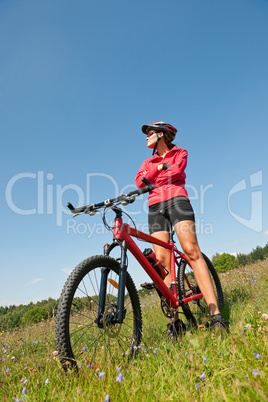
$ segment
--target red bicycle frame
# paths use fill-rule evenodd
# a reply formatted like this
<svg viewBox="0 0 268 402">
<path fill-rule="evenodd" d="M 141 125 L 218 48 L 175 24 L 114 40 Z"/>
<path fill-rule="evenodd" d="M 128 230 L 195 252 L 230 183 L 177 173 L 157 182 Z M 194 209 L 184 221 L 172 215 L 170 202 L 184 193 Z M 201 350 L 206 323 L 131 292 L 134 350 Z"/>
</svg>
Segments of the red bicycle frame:
<svg viewBox="0 0 268 402">
<path fill-rule="evenodd" d="M 187 303 L 193 300 L 203 297 L 202 292 L 193 296 L 190 296 L 182 300 L 178 300 L 176 275 L 175 264 L 178 264 L 177 260 L 182 258 L 190 265 L 185 257 L 174 245 L 174 243 L 167 243 L 143 232 L 137 230 L 127 224 L 124 224 L 121 217 L 116 217 L 114 223 L 114 239 L 118 240 L 121 242 L 125 241 L 128 249 L 140 264 L 162 294 L 171 308 L 176 308 L 179 306 L 179 302 Z M 170 250 L 171 266 L 171 275 L 172 281 L 171 292 L 162 279 L 157 273 L 147 259 L 143 254 L 132 238 L 133 237 L 151 243 L 159 245 Z M 175 253 L 179 255 L 175 257 Z"/>
</svg>

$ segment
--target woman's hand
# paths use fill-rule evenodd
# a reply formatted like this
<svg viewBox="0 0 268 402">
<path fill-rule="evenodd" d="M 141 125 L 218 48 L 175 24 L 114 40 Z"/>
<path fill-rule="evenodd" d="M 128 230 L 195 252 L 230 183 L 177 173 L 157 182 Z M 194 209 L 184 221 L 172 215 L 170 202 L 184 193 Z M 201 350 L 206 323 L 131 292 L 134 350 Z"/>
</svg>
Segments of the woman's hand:
<svg viewBox="0 0 268 402">
<path fill-rule="evenodd" d="M 164 170 L 166 170 L 172 165 L 170 164 L 163 163 L 163 164 L 158 165 L 158 169 L 159 171 Z"/>
</svg>

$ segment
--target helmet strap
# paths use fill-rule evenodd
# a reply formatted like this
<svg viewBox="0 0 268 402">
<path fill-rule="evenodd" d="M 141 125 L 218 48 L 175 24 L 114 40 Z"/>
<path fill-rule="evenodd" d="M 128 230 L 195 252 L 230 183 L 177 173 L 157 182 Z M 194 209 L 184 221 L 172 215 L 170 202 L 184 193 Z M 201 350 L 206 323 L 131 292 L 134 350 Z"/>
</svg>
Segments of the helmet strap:
<svg viewBox="0 0 268 402">
<path fill-rule="evenodd" d="M 157 139 L 157 140 L 154 147 L 152 155 L 154 155 L 156 151 L 158 144 L 161 139 L 162 138 L 164 137 L 159 137 L 159 135 L 156 131 Z"/>
</svg>

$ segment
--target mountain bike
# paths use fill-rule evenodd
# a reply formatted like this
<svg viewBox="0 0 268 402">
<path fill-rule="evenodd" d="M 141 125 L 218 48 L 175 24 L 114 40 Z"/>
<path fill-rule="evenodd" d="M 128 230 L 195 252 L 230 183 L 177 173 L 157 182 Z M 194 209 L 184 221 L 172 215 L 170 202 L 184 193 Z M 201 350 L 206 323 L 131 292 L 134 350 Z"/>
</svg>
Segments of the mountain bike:
<svg viewBox="0 0 268 402">
<path fill-rule="evenodd" d="M 123 222 L 123 215 L 130 217 L 119 205 L 125 206 L 134 202 L 137 196 L 147 193 L 155 187 L 144 178 L 146 186 L 113 199 L 107 199 L 102 202 L 77 208 L 68 203 L 68 207 L 74 215 L 85 214 L 94 215 L 97 211 L 101 213 L 103 225 L 114 234 L 111 244 L 105 244 L 103 248 L 103 254 L 90 257 L 81 262 L 72 272 L 68 278 L 61 293 L 56 316 L 56 343 L 61 364 L 66 371 L 71 368 L 76 369 L 85 363 L 89 367 L 97 367 L 102 359 L 111 360 L 123 355 L 131 357 L 137 353 L 141 343 L 143 331 L 142 324 L 142 316 L 139 296 L 135 285 L 128 271 L 128 262 L 127 251 L 131 253 L 151 279 L 152 283 L 142 284 L 146 288 L 154 288 L 158 294 L 162 311 L 165 316 L 172 320 L 176 313 L 183 314 L 190 328 L 205 328 L 208 324 L 209 311 L 195 279 L 190 263 L 182 252 L 178 250 L 173 239 L 174 233 L 170 223 L 169 232 L 169 242 L 164 242 Z M 153 260 L 151 250 L 142 252 L 135 242 L 133 238 L 164 247 L 170 251 L 172 280 L 168 287 L 164 282 L 165 274 L 159 268 L 159 261 Z M 223 294 L 218 274 L 209 259 L 203 253 L 212 281 L 219 306 L 223 306 Z M 111 210 L 115 213 L 113 225 L 109 226 L 106 219 L 106 213 Z M 110 254 L 115 247 L 120 247 L 120 258 L 112 258 Z"/>
</svg>

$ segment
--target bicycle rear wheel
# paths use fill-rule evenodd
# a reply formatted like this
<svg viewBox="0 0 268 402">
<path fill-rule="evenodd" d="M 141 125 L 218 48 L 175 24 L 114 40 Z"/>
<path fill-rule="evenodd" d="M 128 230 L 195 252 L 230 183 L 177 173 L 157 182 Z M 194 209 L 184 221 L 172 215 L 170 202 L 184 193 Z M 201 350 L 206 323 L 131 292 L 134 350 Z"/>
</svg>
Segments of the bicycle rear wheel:
<svg viewBox="0 0 268 402">
<path fill-rule="evenodd" d="M 126 277 L 124 313 L 124 320 L 122 324 L 112 324 L 111 318 L 115 313 L 117 306 L 117 300 L 120 263 L 108 256 L 94 256 L 83 261 L 73 271 L 66 282 L 61 295 L 56 316 L 56 344 L 60 359 L 64 369 L 77 368 L 81 365 L 94 368 L 101 368 L 105 362 L 120 358 L 124 355 L 132 355 L 141 342 L 142 330 L 141 312 L 139 298 L 134 284 L 127 271 Z M 108 279 L 102 324 L 97 323 L 98 307 L 101 275 L 104 269 L 108 271 Z"/>
<path fill-rule="evenodd" d="M 192 269 L 187 263 L 184 259 L 181 259 L 178 269 L 177 275 L 179 298 L 184 299 L 195 295 L 201 293 L 197 283 Z M 208 307 L 203 297 L 202 298 L 194 300 L 188 303 L 185 303 L 184 308 L 185 316 L 192 326 L 197 327 L 201 327 L 206 326 L 208 320 L 210 316 L 210 312 Z M 216 270 L 213 265 L 209 259 L 206 255 L 202 254 L 205 261 L 207 265 L 210 276 L 216 296 L 218 303 L 219 309 L 222 309 L 224 303 L 224 299 L 221 285 L 219 277 Z"/>
</svg>

